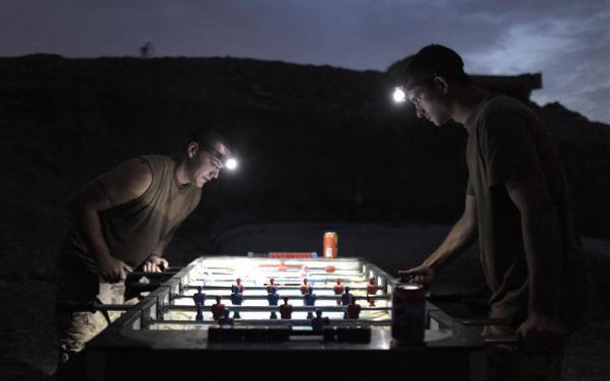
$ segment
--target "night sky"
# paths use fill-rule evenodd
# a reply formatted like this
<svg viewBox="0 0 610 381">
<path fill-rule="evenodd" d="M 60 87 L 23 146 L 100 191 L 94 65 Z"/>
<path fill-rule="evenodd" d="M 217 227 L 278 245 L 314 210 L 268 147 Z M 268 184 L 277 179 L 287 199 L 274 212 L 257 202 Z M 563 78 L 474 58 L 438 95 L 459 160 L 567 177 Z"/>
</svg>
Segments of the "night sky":
<svg viewBox="0 0 610 381">
<path fill-rule="evenodd" d="M 76 0 L 3 0 L 0 15 L 0 56 L 17 56 L 34 53 L 54 53 L 69 57 L 138 56 L 138 47 L 149 41 L 155 44 L 155 56 L 232 56 L 320 65 L 324 64 L 359 70 L 368 69 L 383 70 L 394 61 L 414 52 L 428 43 L 440 43 L 454 48 L 464 57 L 467 72 L 483 74 L 514 74 L 542 71 L 544 89 L 533 92 L 533 99 L 542 105 L 548 102 L 557 101 L 595 121 L 610 123 L 610 0 L 475 1 L 471 0 L 103 0 L 96 1 Z"/>
</svg>

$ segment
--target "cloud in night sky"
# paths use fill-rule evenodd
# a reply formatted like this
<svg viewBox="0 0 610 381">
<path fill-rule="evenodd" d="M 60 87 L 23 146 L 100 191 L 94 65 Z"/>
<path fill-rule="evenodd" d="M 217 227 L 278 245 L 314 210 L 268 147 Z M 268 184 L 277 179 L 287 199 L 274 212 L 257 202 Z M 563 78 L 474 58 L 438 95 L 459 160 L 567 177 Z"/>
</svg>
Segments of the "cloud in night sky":
<svg viewBox="0 0 610 381">
<path fill-rule="evenodd" d="M 513 74 L 542 71 L 544 88 L 533 93 L 533 99 L 542 104 L 556 100 L 593 120 L 610 123 L 610 0 L 565 0 L 513 1 L 487 0 L 257 0 L 115 0 L 97 1 L 75 0 L 21 0 L 3 5 L 0 21 L 4 31 L 0 36 L 0 56 L 15 56 L 40 52 L 56 53 L 68 57 L 135 56 L 139 46 L 148 41 L 154 42 L 157 56 L 234 56 L 312 64 L 326 64 L 359 70 L 366 69 L 384 70 L 388 65 L 430 43 L 439 43 L 452 47 L 463 55 L 468 72 L 484 74 Z"/>
</svg>

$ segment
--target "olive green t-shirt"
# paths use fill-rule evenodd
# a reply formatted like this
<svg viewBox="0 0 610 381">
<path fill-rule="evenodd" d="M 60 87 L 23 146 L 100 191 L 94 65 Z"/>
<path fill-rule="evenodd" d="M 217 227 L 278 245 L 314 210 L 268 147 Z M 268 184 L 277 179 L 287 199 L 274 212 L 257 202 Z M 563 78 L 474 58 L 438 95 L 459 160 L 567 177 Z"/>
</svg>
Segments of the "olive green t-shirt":
<svg viewBox="0 0 610 381">
<path fill-rule="evenodd" d="M 515 327 L 527 318 L 529 294 L 528 283 L 528 270 L 523 240 L 520 212 L 510 199 L 505 186 L 506 182 L 540 179 L 546 183 L 559 216 L 561 227 L 562 252 L 556 253 L 557 261 L 562 261 L 561 290 L 561 312 L 565 323 L 571 325 L 580 315 L 584 298 L 584 275 L 579 241 L 570 207 L 567 185 L 556 147 L 542 122 L 528 107 L 514 99 L 503 95 L 495 95 L 489 97 L 479 105 L 465 124 L 469 134 L 466 153 L 469 172 L 468 193 L 476 197 L 478 218 L 478 231 L 481 261 L 485 277 L 492 293 L 490 300 L 491 317 L 510 317 Z"/>
<path fill-rule="evenodd" d="M 198 206 L 201 196 L 201 189 L 191 184 L 182 185 L 176 180 L 175 173 L 176 162 L 172 157 L 157 155 L 149 155 L 140 157 L 148 164 L 152 174 L 152 180 L 148 189 L 139 197 L 126 203 L 116 205 L 113 199 L 107 194 L 111 207 L 99 213 L 103 236 L 112 256 L 132 266 L 137 266 L 144 262 L 161 242 L 169 243 L 174 233 L 182 222 Z M 96 266 L 93 258 L 83 243 L 79 234 L 76 229 L 69 235 L 67 242 L 67 252 L 78 256 L 91 271 L 95 272 Z M 106 192 L 98 178 L 94 182 L 101 192 Z"/>
</svg>

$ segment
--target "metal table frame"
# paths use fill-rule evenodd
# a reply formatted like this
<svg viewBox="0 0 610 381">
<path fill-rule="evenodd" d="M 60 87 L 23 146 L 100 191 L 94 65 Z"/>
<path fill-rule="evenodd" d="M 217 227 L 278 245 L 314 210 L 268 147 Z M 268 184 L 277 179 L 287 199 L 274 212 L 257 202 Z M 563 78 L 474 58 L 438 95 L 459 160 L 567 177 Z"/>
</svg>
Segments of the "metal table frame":
<svg viewBox="0 0 610 381">
<path fill-rule="evenodd" d="M 383 380 L 404 379 L 406 375 L 432 378 L 449 376 L 453 380 L 485 380 L 483 341 L 478 333 L 446 314 L 431 303 L 427 303 L 428 333 L 449 333 L 446 338 L 431 340 L 420 346 L 398 346 L 391 339 L 389 325 L 371 323 L 372 338 L 369 344 L 326 342 L 311 340 L 277 343 L 208 343 L 206 330 L 150 330 L 151 324 L 163 323 L 163 315 L 170 307 L 175 297 L 192 287 L 194 269 L 205 259 L 234 259 L 229 256 L 202 256 L 193 261 L 134 306 L 129 306 L 125 313 L 92 341 L 87 346 L 88 379 L 93 380 L 119 380 L 134 377 L 162 380 L 182 374 L 186 376 L 194 369 L 199 369 L 209 379 L 250 377 L 257 373 L 265 377 L 269 376 L 269 363 L 276 364 L 271 368 L 294 372 L 298 369 L 299 376 L 326 377 L 332 378 L 349 376 L 353 379 L 367 379 L 384 374 Z M 337 257 L 334 262 L 358 260 L 365 278 L 375 277 L 382 293 L 389 295 L 398 281 L 378 267 L 359 258 L 342 259 Z M 219 364 L 238 362 L 239 366 L 230 366 L 227 371 Z M 212 322 L 181 322 L 185 324 L 215 324 Z M 364 371 L 359 364 L 367 364 L 364 368 L 373 368 Z M 321 263 L 327 259 L 313 259 Z M 264 311 L 272 311 L 269 306 Z M 107 306 L 114 309 L 120 306 Z"/>
</svg>

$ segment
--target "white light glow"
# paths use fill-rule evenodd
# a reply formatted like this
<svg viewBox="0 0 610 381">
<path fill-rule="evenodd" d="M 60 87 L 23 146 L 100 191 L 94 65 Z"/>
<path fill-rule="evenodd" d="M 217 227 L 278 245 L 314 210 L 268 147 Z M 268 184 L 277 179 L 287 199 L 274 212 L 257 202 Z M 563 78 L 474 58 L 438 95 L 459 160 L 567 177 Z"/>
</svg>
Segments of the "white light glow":
<svg viewBox="0 0 610 381">
<path fill-rule="evenodd" d="M 399 87 L 396 87 L 392 95 L 393 99 L 395 103 L 404 103 L 406 100 L 406 95 L 403 89 Z"/>
<path fill-rule="evenodd" d="M 236 160 L 232 158 L 230 159 L 228 159 L 225 165 L 226 168 L 230 170 L 234 170 L 237 168 L 238 164 L 237 160 Z"/>
</svg>

